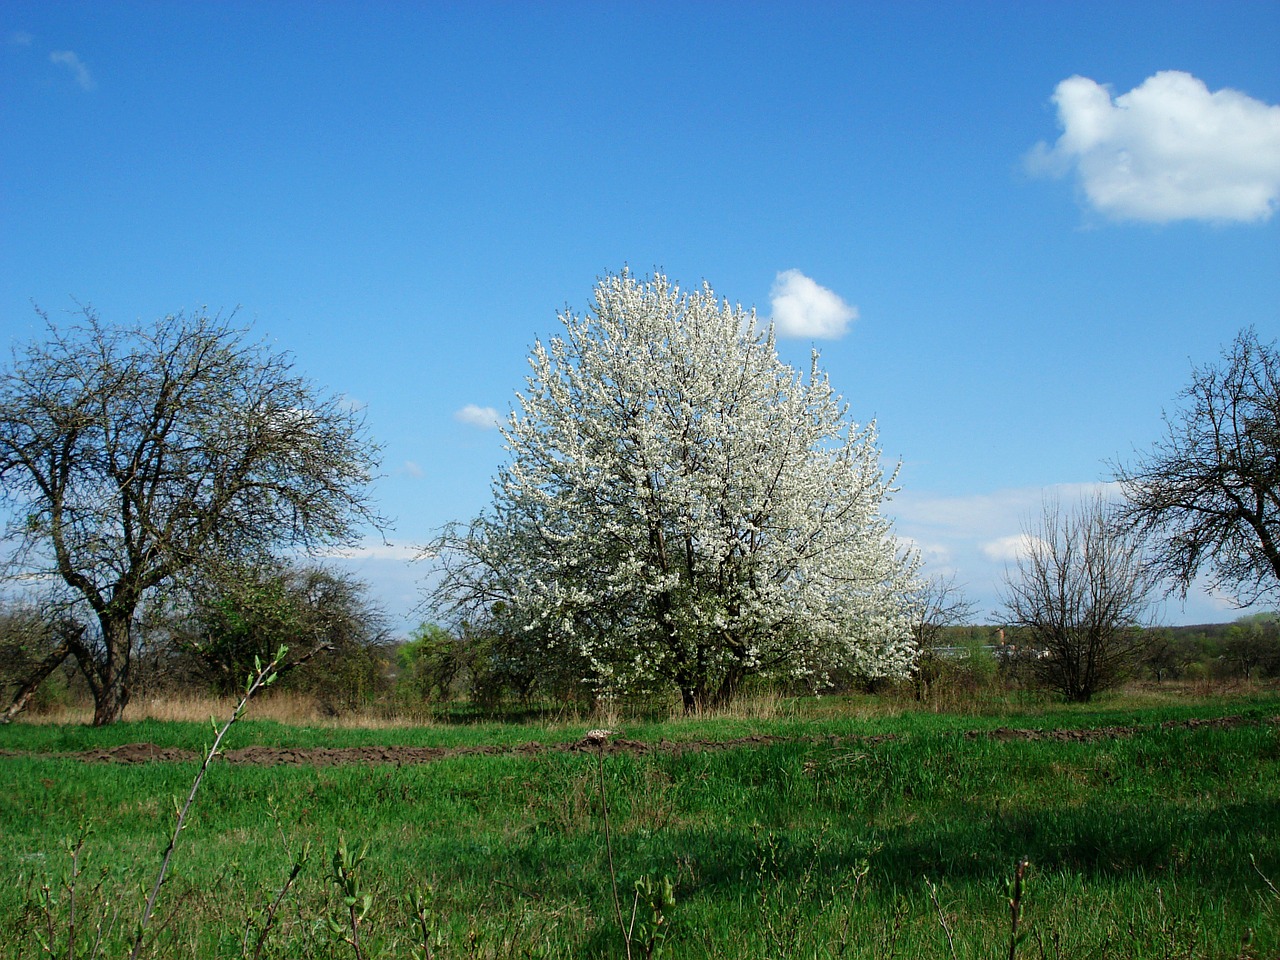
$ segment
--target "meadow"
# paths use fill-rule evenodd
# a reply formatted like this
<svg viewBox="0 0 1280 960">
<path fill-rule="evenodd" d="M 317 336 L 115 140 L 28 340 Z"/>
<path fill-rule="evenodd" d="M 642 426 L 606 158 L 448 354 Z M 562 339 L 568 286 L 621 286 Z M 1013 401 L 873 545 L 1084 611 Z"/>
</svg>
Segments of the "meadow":
<svg viewBox="0 0 1280 960">
<path fill-rule="evenodd" d="M 686 719 L 608 719 L 614 731 L 602 748 L 582 739 L 600 720 L 342 725 L 255 719 L 254 707 L 227 735 L 227 755 L 207 772 L 144 937 L 142 955 L 158 957 L 384 957 L 979 958 L 1276 958 L 1280 949 L 1280 694 L 1257 688 L 1229 695 L 1109 696 L 1081 708 L 1039 703 L 945 713 L 917 712 L 860 698 L 789 701 L 759 712 Z M 141 719 L 98 729 L 67 723 L 19 723 L 0 728 L 0 957 L 127 957 L 175 817 L 214 734 L 207 722 Z M 115 763 L 136 743 L 151 744 L 168 759 Z M 368 762 L 370 750 L 401 748 L 395 762 Z"/>
</svg>

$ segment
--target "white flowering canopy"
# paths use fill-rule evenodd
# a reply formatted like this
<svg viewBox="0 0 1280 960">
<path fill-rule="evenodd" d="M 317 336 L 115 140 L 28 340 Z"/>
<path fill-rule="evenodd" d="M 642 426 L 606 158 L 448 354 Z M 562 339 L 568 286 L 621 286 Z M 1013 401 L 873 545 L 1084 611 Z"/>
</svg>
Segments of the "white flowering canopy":
<svg viewBox="0 0 1280 960">
<path fill-rule="evenodd" d="M 898 545 L 881 510 L 895 478 L 882 470 L 875 425 L 857 426 L 814 359 L 807 378 L 779 360 L 772 331 L 750 312 L 720 301 L 708 286 L 687 293 L 661 275 L 642 281 L 626 271 L 600 279 L 588 314 L 563 313 L 564 334 L 534 347 L 527 385 L 503 430 L 511 458 L 495 479 L 493 506 L 462 534 L 450 532 L 435 545 L 446 560 L 436 605 L 501 620 L 502 629 L 532 638 L 524 647 L 610 692 L 663 683 L 680 687 L 686 707 L 726 700 L 751 673 L 820 678 L 836 668 L 872 677 L 904 674 L 914 662 L 910 602 L 919 560 Z"/>
</svg>

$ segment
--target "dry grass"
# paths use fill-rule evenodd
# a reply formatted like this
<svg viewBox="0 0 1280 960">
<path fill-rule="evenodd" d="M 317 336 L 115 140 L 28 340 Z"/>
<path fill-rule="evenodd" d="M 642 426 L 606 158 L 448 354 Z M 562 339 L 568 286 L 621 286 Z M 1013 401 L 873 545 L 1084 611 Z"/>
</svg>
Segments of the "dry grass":
<svg viewBox="0 0 1280 960">
<path fill-rule="evenodd" d="M 697 710 L 687 714 L 678 700 L 672 702 L 670 709 L 670 720 L 732 719 L 741 720 L 761 720 L 790 719 L 799 715 L 796 698 L 775 690 L 761 687 L 752 689 L 736 698 L 728 705 Z"/>
<path fill-rule="evenodd" d="M 275 721 L 286 724 L 324 727 L 376 729 L 396 727 L 430 725 L 433 721 L 419 713 L 404 713 L 379 707 L 335 715 L 312 696 L 289 691 L 273 691 L 255 698 L 252 711 L 254 719 Z M 206 722 L 212 717 L 226 717 L 235 709 L 237 698 L 194 694 L 178 697 L 135 698 L 127 706 L 121 718 L 126 721 L 142 720 Z M 41 724 L 87 724 L 93 722 L 92 704 L 56 705 L 40 712 L 25 711 L 17 719 L 22 722 Z"/>
<path fill-rule="evenodd" d="M 936 690 L 927 702 L 916 702 L 907 688 L 881 696 L 839 695 L 815 699 L 800 698 L 762 687 L 748 691 L 727 706 L 685 715 L 677 697 L 669 703 L 669 718 L 674 721 L 722 719 L 761 721 L 807 718 L 882 719 L 919 712 L 1020 713 L 1050 708 L 1056 702 L 1050 694 L 1027 693 L 1015 706 L 1009 696 L 986 691 Z M 253 718 L 314 727 L 377 729 L 410 726 L 431 726 L 441 723 L 428 705 L 415 709 L 409 704 L 377 704 L 335 715 L 332 709 L 309 695 L 280 689 L 254 698 Z M 1173 681 L 1135 681 L 1101 698 L 1120 701 L 1134 709 L 1169 707 L 1193 700 L 1280 690 L 1279 679 L 1257 680 L 1190 679 Z M 194 694 L 134 698 L 124 712 L 124 720 L 191 721 L 205 723 L 212 717 L 225 717 L 235 708 L 236 698 Z M 636 717 L 636 706 L 604 700 L 593 708 L 567 703 L 559 712 L 542 720 L 547 729 L 572 728 L 586 723 L 613 729 Z M 88 702 L 56 703 L 21 713 L 15 720 L 35 724 L 91 724 L 93 706 Z"/>
</svg>

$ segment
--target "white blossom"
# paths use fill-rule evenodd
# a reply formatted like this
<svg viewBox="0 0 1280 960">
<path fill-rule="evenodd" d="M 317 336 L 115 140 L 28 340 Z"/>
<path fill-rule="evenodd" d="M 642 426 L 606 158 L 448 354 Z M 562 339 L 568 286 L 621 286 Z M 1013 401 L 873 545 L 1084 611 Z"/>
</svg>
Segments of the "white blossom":
<svg viewBox="0 0 1280 960">
<path fill-rule="evenodd" d="M 772 331 L 751 312 L 720 301 L 708 286 L 686 293 L 661 275 L 642 282 L 626 271 L 600 280 L 587 314 L 562 313 L 563 333 L 533 348 L 526 385 L 503 432 L 511 458 L 495 478 L 493 506 L 463 532 L 450 532 L 436 545 L 449 559 L 436 596 L 439 605 L 500 618 L 505 628 L 535 637 L 540 654 L 554 649 L 592 679 L 616 690 L 642 684 L 675 684 L 688 707 L 731 695 L 743 677 L 760 672 L 819 678 L 838 667 L 873 676 L 901 675 L 914 661 L 909 604 L 918 558 L 899 547 L 881 510 L 896 477 L 882 470 L 875 424 L 857 425 L 814 358 L 806 376 L 779 360 Z"/>
</svg>

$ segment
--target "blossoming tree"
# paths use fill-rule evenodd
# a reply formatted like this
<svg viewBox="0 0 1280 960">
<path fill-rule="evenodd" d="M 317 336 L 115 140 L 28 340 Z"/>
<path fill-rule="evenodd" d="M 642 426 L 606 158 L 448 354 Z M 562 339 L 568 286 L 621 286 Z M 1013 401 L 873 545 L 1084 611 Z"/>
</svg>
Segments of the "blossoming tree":
<svg viewBox="0 0 1280 960">
<path fill-rule="evenodd" d="M 600 280 L 588 314 L 563 313 L 564 333 L 533 348 L 530 375 L 503 432 L 511 457 L 495 479 L 492 507 L 467 526 L 450 528 L 431 546 L 441 563 L 433 601 L 439 611 L 523 640 L 504 649 L 570 670 L 607 693 L 664 683 L 678 686 L 686 709 L 727 701 L 751 673 L 819 678 L 837 667 L 871 676 L 901 675 L 914 662 L 910 602 L 918 561 L 898 544 L 881 510 L 895 479 L 881 468 L 875 425 L 857 426 L 819 368 L 817 353 L 806 377 L 778 359 L 772 330 L 751 312 L 720 301 L 708 286 L 686 293 L 662 275 L 643 281 L 626 271 Z"/>
</svg>

